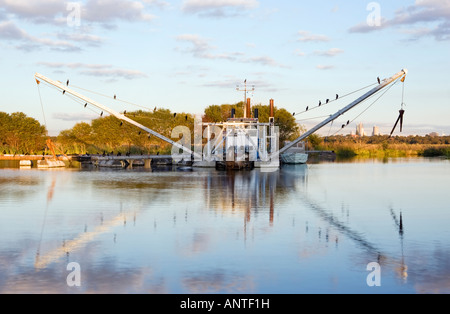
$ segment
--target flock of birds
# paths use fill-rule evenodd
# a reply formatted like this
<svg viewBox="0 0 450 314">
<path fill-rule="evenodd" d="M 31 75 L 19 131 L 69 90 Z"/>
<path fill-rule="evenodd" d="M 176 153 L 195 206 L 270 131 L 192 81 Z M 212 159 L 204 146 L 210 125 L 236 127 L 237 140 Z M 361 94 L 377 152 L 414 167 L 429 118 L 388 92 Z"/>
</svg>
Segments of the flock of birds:
<svg viewBox="0 0 450 314">
<path fill-rule="evenodd" d="M 339 99 L 339 95 L 337 93 L 335 96 L 335 100 L 338 100 Z M 377 80 L 378 84 L 381 84 L 381 81 L 379 77 L 377 77 Z M 320 99 L 317 107 L 320 107 L 322 104 L 321 100 Z M 330 99 L 326 99 L 325 104 L 328 104 L 330 101 Z M 309 106 L 306 107 L 304 112 L 307 112 L 309 110 Z M 294 111 L 292 115 L 295 116 L 296 114 Z M 346 125 L 342 125 L 343 128 Z M 349 122 L 349 120 L 347 123 L 348 126 Z"/>
<path fill-rule="evenodd" d="M 342 128 L 343 128 L 351 122 L 349 121 L 348 120 L 346 124 L 342 124 Z M 377 77 L 377 80 L 378 84 L 381 84 L 381 81 L 379 77 Z M 337 93 L 335 96 L 335 100 L 337 100 L 339 99 L 339 95 Z M 321 100 L 319 100 L 318 106 L 319 108 L 322 104 Z M 328 104 L 330 101 L 330 99 L 326 99 L 325 104 Z M 309 110 L 309 106 L 308 105 L 305 109 L 305 113 L 306 112 Z M 115 101 L 116 99 L 117 101 L 117 97 L 115 93 L 113 97 Z M 178 113 L 174 113 L 173 116 L 175 119 Z M 69 84 L 69 80 L 66 81 L 66 86 L 70 85 Z M 155 113 L 157 109 L 156 105 L 153 110 Z M 186 115 L 185 118 L 186 122 L 188 119 L 188 115 Z M 86 102 L 84 106 L 86 108 L 88 104 Z M 123 113 L 123 115 L 126 115 L 126 109 Z M 103 116 L 103 110 L 100 114 L 100 116 Z M 64 95 L 66 91 L 64 89 L 63 91 L 63 95 Z M 121 127 L 123 124 L 123 122 L 121 122 L 120 125 Z M 292 115 L 295 116 L 295 112 L 294 111 Z"/>
<path fill-rule="evenodd" d="M 70 81 L 67 78 L 66 85 L 67 86 L 69 86 Z M 112 99 L 117 100 L 117 96 L 115 93 Z M 102 117 L 104 113 L 105 112 L 101 111 L 100 116 Z M 187 122 L 188 118 L 188 115 L 185 115 L 185 119 Z M 153 110 L 155 113 L 157 109 L 156 105 Z M 177 115 L 177 113 L 174 113 L 173 115 L 174 119 Z M 84 108 L 86 108 L 88 104 L 89 103 L 85 103 Z M 126 115 L 127 111 L 125 110 L 123 113 L 123 115 Z M 66 91 L 67 90 L 63 90 L 62 94 L 64 95 Z M 121 127 L 123 124 L 123 122 L 121 122 L 120 125 Z M 140 131 L 139 133 L 141 133 Z"/>
</svg>

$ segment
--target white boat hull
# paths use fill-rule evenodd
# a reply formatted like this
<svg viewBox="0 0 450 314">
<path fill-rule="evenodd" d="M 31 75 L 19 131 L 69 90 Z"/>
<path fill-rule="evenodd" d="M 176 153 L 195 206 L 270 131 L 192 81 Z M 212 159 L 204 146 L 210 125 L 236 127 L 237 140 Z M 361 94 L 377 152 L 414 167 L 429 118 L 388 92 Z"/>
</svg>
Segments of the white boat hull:
<svg viewBox="0 0 450 314">
<path fill-rule="evenodd" d="M 285 153 L 280 155 L 281 159 L 281 161 L 285 164 L 306 164 L 308 159 L 308 154 L 306 153 Z"/>
</svg>

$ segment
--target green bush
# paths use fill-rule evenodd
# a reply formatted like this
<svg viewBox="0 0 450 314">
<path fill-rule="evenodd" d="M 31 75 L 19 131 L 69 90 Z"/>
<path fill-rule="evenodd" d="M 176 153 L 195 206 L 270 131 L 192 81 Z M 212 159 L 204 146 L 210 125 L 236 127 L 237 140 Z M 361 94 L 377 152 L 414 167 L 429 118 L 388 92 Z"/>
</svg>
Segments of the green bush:
<svg viewBox="0 0 450 314">
<path fill-rule="evenodd" d="M 356 153 L 353 149 L 349 148 L 340 148 L 336 151 L 336 155 L 338 158 L 345 159 L 352 158 L 358 155 Z"/>
</svg>

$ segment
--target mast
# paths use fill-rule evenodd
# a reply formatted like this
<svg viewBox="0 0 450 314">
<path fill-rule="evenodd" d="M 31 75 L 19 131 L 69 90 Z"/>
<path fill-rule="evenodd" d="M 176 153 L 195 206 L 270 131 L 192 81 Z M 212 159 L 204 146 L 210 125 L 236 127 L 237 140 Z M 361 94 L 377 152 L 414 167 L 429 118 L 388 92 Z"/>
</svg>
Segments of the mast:
<svg viewBox="0 0 450 314">
<path fill-rule="evenodd" d="M 271 158 L 277 157 L 279 155 L 317 131 L 329 123 L 333 121 L 343 114 L 359 104 L 368 98 L 384 88 L 398 79 L 403 76 L 407 75 L 407 69 L 403 69 L 391 77 L 383 80 L 380 84 L 357 99 L 345 107 L 329 117 L 309 130 L 293 141 L 285 146 L 277 152 L 273 153 L 274 156 L 271 156 Z"/>
<path fill-rule="evenodd" d="M 109 113 L 117 118 L 121 120 L 129 123 L 153 135 L 158 138 L 175 146 L 187 153 L 194 155 L 199 158 L 203 158 L 200 155 L 194 152 L 189 148 L 182 145 L 172 140 L 137 122 L 120 113 L 101 104 L 65 86 L 60 82 L 52 80 L 38 73 L 35 73 L 35 78 L 38 83 L 40 79 L 41 80 L 62 90 L 66 93 L 70 94 L 104 111 Z"/>
</svg>

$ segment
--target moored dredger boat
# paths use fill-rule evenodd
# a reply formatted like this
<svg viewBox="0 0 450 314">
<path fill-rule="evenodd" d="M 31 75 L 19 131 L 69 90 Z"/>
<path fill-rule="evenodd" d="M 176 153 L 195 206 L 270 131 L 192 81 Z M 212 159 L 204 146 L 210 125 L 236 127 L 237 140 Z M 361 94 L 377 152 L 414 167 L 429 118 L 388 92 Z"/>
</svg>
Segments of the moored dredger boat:
<svg viewBox="0 0 450 314">
<path fill-rule="evenodd" d="M 176 142 L 133 120 L 124 114 L 120 113 L 84 96 L 58 81 L 54 81 L 38 73 L 34 74 L 37 83 L 45 82 L 61 90 L 64 95 L 70 95 L 82 101 L 85 107 L 89 104 L 111 114 L 122 121 L 131 124 L 152 135 L 174 146 L 172 157 L 174 161 L 190 159 L 193 167 L 209 167 L 224 170 L 230 169 L 237 170 L 250 170 L 256 168 L 279 168 L 281 163 L 307 163 L 308 155 L 300 150 L 299 144 L 312 134 L 380 91 L 384 88 L 400 79 L 403 81 L 408 71 L 404 69 L 389 78 L 378 80 L 378 85 L 357 99 L 313 127 L 294 140 L 287 143 L 279 150 L 279 144 L 278 127 L 275 120 L 273 99 L 270 100 L 270 108 L 269 121 L 265 123 L 260 122 L 257 108 L 252 113 L 250 99 L 246 98 L 243 117 L 237 117 L 233 108 L 229 120 L 219 123 L 205 123 L 200 120 L 194 124 L 194 148 L 182 141 Z M 207 143 L 203 146 L 202 139 L 207 138 Z"/>
</svg>

